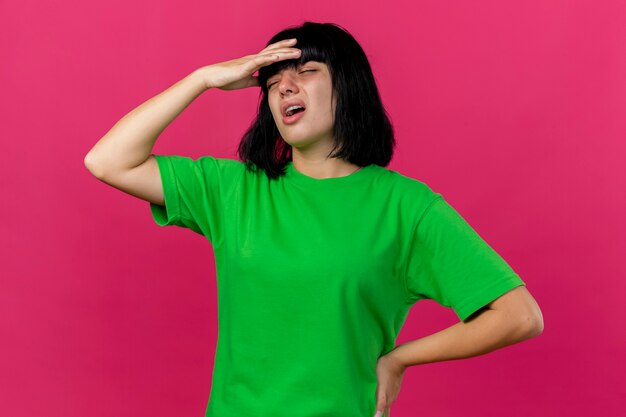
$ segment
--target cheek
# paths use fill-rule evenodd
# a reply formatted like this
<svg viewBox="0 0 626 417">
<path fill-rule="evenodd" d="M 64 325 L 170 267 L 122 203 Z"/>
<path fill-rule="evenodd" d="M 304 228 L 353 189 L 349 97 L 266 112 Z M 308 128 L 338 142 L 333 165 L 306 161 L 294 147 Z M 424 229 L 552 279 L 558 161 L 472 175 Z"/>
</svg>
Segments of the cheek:
<svg viewBox="0 0 626 417">
<path fill-rule="evenodd" d="M 277 116 L 280 111 L 280 110 L 277 105 L 273 104 L 270 100 L 270 102 L 268 102 L 269 108 L 271 113 L 274 118 Z"/>
</svg>

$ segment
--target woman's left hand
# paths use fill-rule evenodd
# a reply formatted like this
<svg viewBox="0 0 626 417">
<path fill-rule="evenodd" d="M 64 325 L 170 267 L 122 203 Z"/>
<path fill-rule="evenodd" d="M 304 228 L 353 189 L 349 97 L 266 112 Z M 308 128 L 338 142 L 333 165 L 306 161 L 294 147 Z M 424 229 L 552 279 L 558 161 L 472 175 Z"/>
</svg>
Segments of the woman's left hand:
<svg viewBox="0 0 626 417">
<path fill-rule="evenodd" d="M 376 413 L 373 417 L 381 417 L 383 412 L 385 417 L 390 417 L 390 408 L 392 404 L 396 399 L 399 393 L 403 376 L 407 367 L 398 360 L 393 350 L 382 356 L 377 361 L 376 371 L 378 382 L 376 390 Z"/>
</svg>

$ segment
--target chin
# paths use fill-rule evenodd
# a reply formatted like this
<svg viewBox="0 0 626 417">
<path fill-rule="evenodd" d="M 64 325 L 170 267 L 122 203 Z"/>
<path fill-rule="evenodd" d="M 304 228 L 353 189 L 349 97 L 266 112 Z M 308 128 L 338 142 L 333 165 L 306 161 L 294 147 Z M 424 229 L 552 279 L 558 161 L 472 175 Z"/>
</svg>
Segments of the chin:
<svg viewBox="0 0 626 417">
<path fill-rule="evenodd" d="M 314 139 L 310 137 L 299 137 L 292 135 L 291 137 L 282 135 L 281 136 L 286 143 L 291 146 L 296 148 L 300 148 L 304 147 L 309 146 L 315 142 L 315 139 Z"/>
</svg>

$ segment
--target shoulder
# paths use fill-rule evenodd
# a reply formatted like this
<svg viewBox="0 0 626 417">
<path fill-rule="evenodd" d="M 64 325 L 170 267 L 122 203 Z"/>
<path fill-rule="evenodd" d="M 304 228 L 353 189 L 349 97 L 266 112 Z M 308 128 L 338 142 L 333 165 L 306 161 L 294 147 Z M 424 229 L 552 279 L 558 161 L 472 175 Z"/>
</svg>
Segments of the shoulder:
<svg viewBox="0 0 626 417">
<path fill-rule="evenodd" d="M 242 162 L 235 159 L 218 157 L 213 156 L 209 155 L 204 155 L 197 158 L 196 162 L 202 166 L 203 168 L 213 166 L 222 169 L 239 169 L 245 165 Z"/>
<path fill-rule="evenodd" d="M 422 206 L 426 205 L 441 195 L 430 187 L 425 181 L 399 172 L 385 167 L 377 167 L 383 171 L 378 178 L 382 185 L 389 188 L 394 194 L 399 194 L 410 204 L 414 204 L 414 207 Z"/>
<path fill-rule="evenodd" d="M 239 160 L 228 158 L 218 157 L 207 155 L 197 158 L 194 162 L 202 171 L 205 176 L 209 176 L 218 177 L 214 179 L 222 181 L 226 179 L 239 177 L 245 173 L 245 164 Z"/>
</svg>

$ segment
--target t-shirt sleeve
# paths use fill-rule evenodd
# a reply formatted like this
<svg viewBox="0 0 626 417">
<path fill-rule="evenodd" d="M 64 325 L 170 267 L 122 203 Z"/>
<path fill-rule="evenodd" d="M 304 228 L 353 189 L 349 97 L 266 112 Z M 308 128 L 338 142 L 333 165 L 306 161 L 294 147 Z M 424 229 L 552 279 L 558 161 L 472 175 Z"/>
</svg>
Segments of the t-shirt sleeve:
<svg viewBox="0 0 626 417">
<path fill-rule="evenodd" d="M 411 243 L 406 274 L 406 282 L 409 300 L 412 304 L 420 299 L 431 299 L 442 305 L 453 309 L 460 320 L 464 320 L 479 309 L 515 287 L 526 284 L 506 262 L 464 219 L 438 192 L 436 197 L 428 204 L 417 224 Z"/>
<path fill-rule="evenodd" d="M 219 159 L 211 156 L 203 156 L 195 160 L 189 157 L 174 155 L 155 155 L 160 173 L 164 196 L 164 207 L 150 202 L 151 215 L 156 224 L 160 226 L 167 226 L 172 225 L 187 228 L 206 237 L 212 243 L 219 227 L 221 166 Z"/>
</svg>

